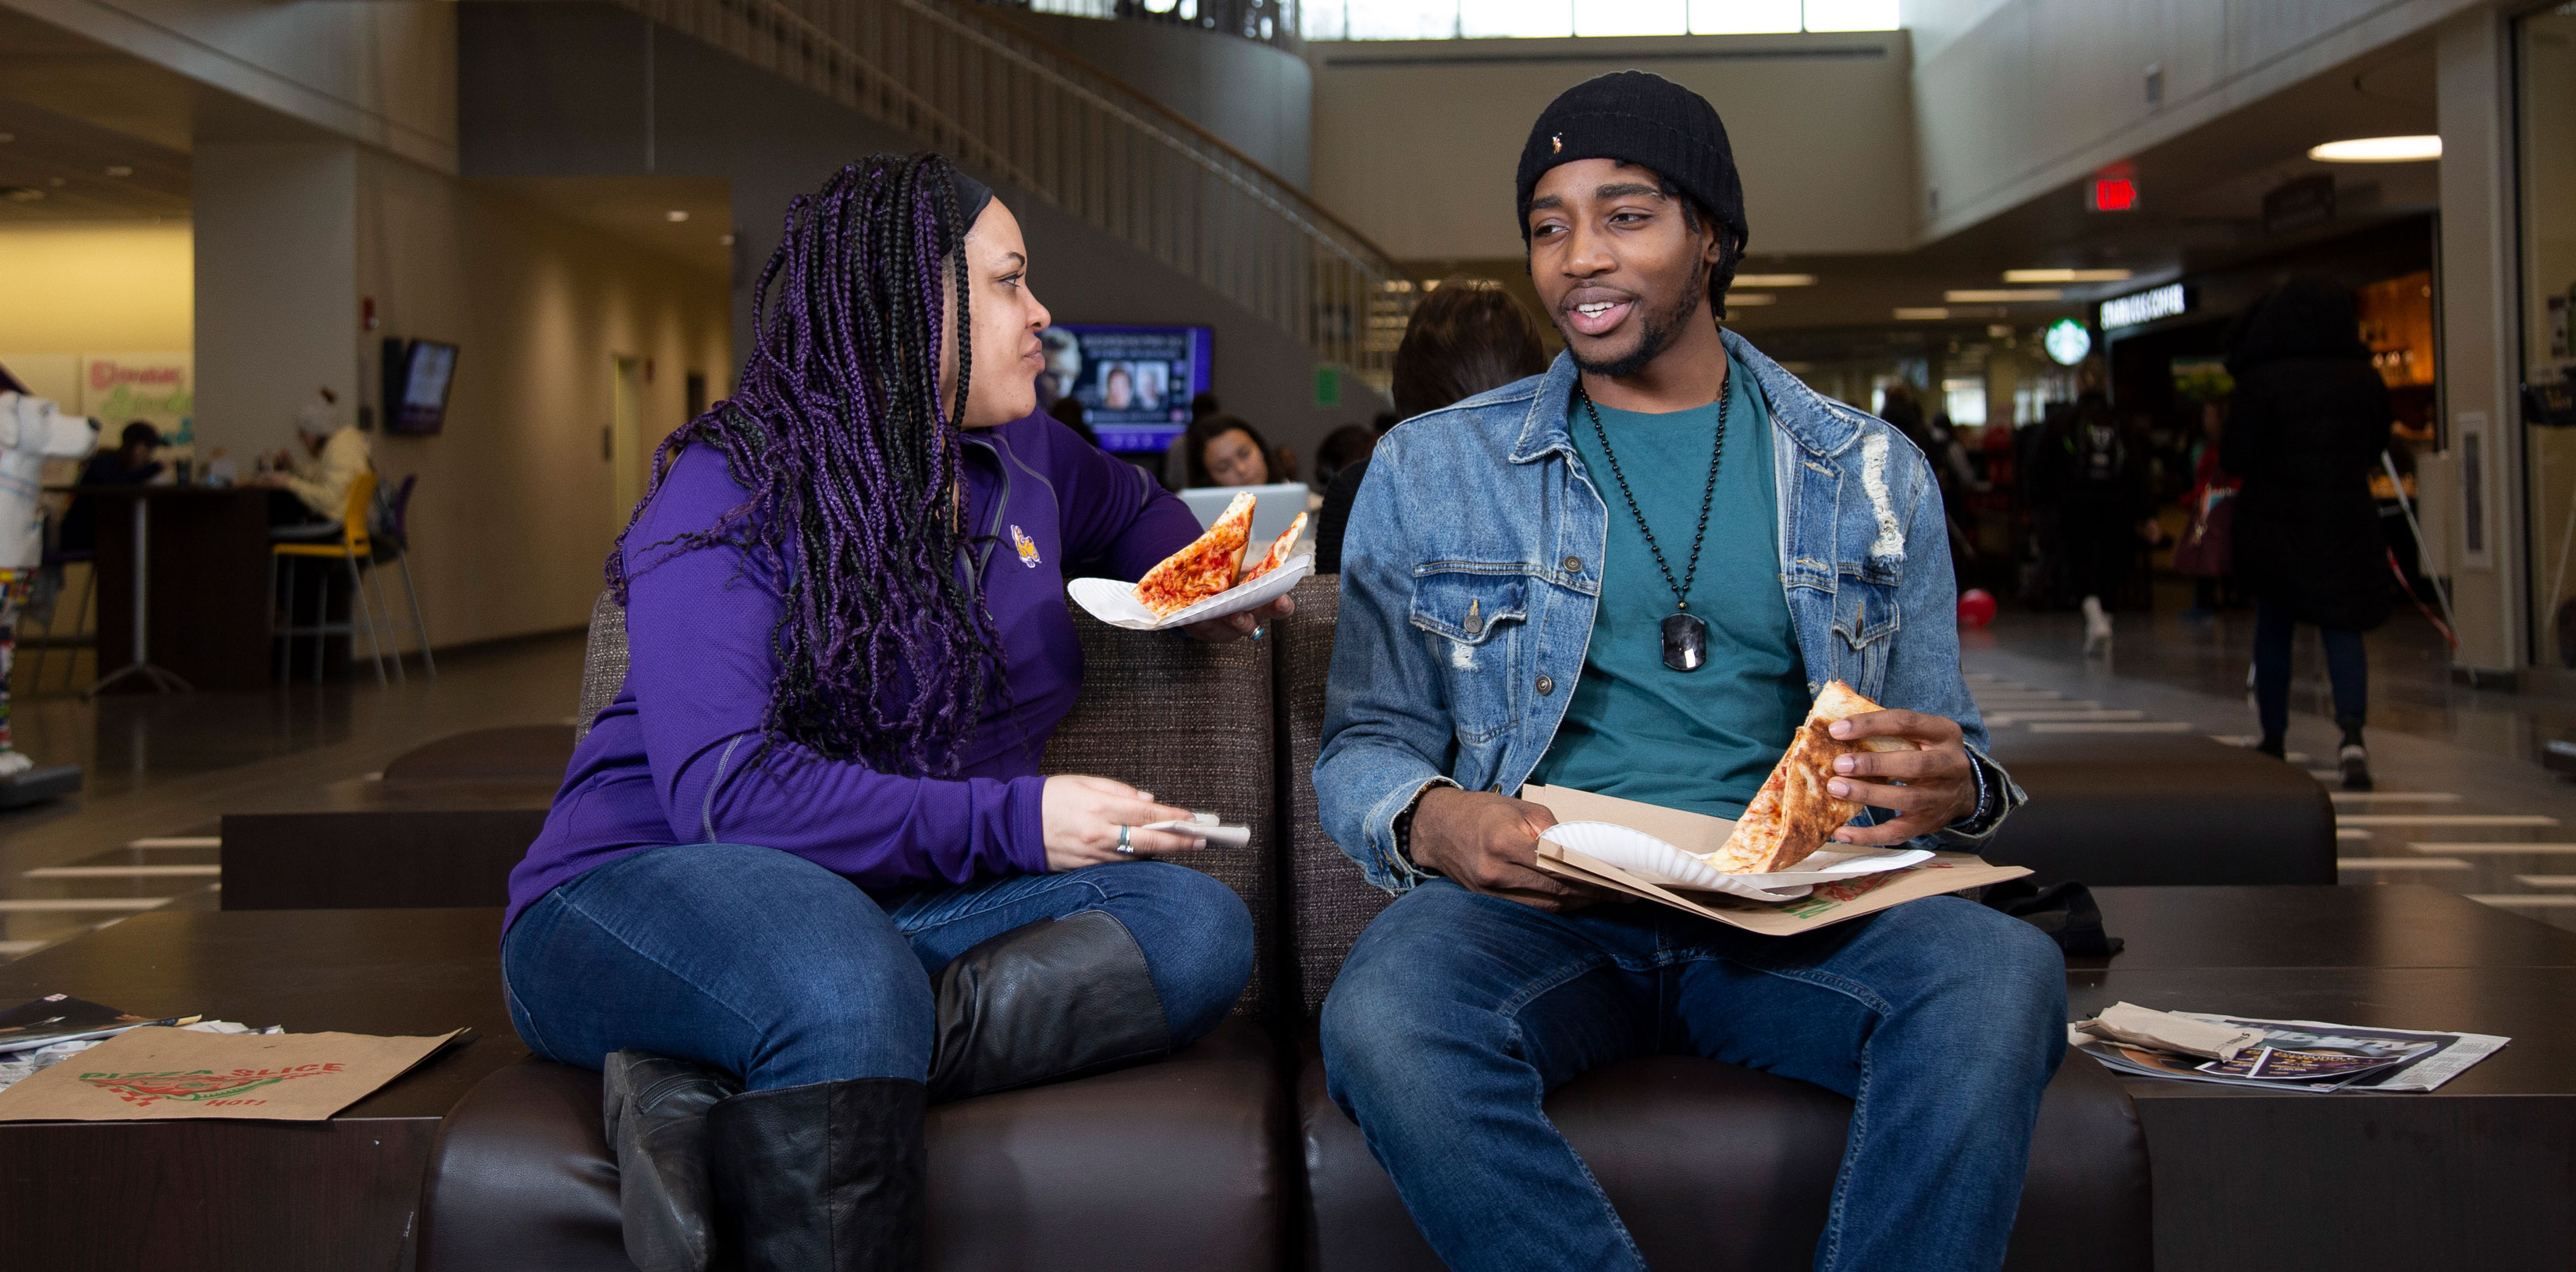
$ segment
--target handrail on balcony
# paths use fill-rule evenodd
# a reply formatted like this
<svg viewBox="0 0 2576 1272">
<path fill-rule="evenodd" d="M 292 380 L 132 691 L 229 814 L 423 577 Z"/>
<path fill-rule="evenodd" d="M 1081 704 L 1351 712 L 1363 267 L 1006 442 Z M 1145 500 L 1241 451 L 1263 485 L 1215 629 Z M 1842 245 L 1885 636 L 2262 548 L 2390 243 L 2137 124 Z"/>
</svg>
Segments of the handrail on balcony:
<svg viewBox="0 0 2576 1272">
<path fill-rule="evenodd" d="M 631 8 L 928 142 L 1025 190 L 1202 283 L 1308 345 L 1320 360 L 1346 364 L 1383 389 L 1414 288 L 1389 256 L 1354 228 L 1200 125 L 1072 53 L 1005 20 L 947 0 L 620 0 Z"/>
</svg>

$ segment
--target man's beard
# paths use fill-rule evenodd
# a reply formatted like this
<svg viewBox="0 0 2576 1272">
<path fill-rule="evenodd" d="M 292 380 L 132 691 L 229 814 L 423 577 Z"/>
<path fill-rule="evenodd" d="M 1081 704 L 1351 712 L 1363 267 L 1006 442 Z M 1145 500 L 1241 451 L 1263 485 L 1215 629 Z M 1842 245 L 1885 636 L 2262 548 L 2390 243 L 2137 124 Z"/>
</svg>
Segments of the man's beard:
<svg viewBox="0 0 2576 1272">
<path fill-rule="evenodd" d="M 1640 338 L 1635 348 L 1626 355 L 1604 361 L 1587 360 L 1579 353 L 1573 354 L 1578 370 L 1612 380 L 1623 380 L 1636 375 L 1673 344 L 1685 327 L 1698 313 L 1708 293 L 1710 266 L 1702 261 L 1695 269 L 1691 283 L 1666 314 L 1645 316 Z M 1570 353 L 1574 344 L 1569 336 L 1568 344 Z"/>
</svg>

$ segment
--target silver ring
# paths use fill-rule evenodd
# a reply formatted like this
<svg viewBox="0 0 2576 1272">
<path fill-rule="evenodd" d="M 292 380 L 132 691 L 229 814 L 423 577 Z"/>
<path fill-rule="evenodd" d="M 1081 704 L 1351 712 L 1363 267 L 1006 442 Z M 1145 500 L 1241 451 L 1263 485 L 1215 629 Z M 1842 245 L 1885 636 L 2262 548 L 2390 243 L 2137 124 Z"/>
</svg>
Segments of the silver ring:
<svg viewBox="0 0 2576 1272">
<path fill-rule="evenodd" d="M 1133 855 L 1134 849 L 1131 843 L 1132 827 L 1122 824 L 1119 828 L 1118 841 L 1114 851 L 1122 855 Z"/>
<path fill-rule="evenodd" d="M 1266 626 L 1258 624 L 1250 631 L 1251 638 L 1257 640 L 1262 639 L 1266 630 Z"/>
</svg>

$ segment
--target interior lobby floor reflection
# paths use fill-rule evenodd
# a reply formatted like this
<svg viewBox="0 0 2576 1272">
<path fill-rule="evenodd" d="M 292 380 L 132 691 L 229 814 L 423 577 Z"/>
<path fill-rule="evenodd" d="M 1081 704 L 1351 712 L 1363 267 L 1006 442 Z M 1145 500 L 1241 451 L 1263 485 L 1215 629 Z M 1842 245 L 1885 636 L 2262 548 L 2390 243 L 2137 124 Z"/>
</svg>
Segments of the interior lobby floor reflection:
<svg viewBox="0 0 2576 1272">
<path fill-rule="evenodd" d="M 2333 793 L 2343 883 L 2421 882 L 2576 930 L 2576 787 L 2539 763 L 2545 741 L 2576 736 L 2576 700 L 2528 684 L 2515 692 L 2454 684 L 2443 638 L 2420 614 L 2403 608 L 2369 636 L 2370 712 L 2366 732 L 2377 789 L 2367 794 L 2342 792 L 2333 769 L 2338 740 L 2320 645 L 2313 629 L 2301 629 L 2295 651 L 2288 750 Z M 1987 629 L 1962 631 L 1963 660 L 1991 728 L 2001 731 L 2113 733 L 2188 730 L 2230 740 L 2249 740 L 2257 728 L 2246 681 L 2254 623 L 2250 608 L 2194 620 L 2180 616 L 2188 591 L 2165 585 L 2156 613 L 2119 613 L 2109 653 L 2085 656 L 2081 617 L 2073 612 L 2006 611 Z"/>
<path fill-rule="evenodd" d="M 62 656 L 55 655 L 44 692 L 32 692 L 33 657 L 20 658 L 11 720 L 17 746 L 41 765 L 76 763 L 84 770 L 84 791 L 73 797 L 0 813 L 0 960 L 161 905 L 214 908 L 221 877 L 217 819 L 225 812 L 321 807 L 331 784 L 366 777 L 422 742 L 476 728 L 566 722 L 577 705 L 583 638 L 574 632 L 439 653 L 437 681 L 427 680 L 417 659 L 408 659 L 408 679 L 379 689 L 370 673 L 318 686 L 305 682 L 266 691 L 104 695 L 91 703 L 63 690 Z M 86 654 L 76 669 L 81 684 L 90 677 Z"/>
</svg>

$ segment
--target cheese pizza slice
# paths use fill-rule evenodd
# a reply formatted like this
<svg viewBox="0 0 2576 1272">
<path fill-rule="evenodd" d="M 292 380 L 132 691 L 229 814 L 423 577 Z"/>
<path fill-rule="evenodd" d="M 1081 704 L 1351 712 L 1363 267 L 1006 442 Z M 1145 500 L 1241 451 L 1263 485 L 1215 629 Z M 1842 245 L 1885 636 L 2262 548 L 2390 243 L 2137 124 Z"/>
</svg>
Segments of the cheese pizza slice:
<svg viewBox="0 0 2576 1272">
<path fill-rule="evenodd" d="M 1149 570 L 1136 584 L 1135 596 L 1158 619 L 1232 588 L 1249 535 L 1256 499 L 1249 491 L 1237 495 L 1227 508 L 1200 538 Z"/>
<path fill-rule="evenodd" d="M 1899 751 L 1912 749 L 1912 744 L 1897 738 L 1876 737 L 1847 742 L 1833 738 L 1828 730 L 1834 721 L 1882 709 L 1839 679 L 1826 684 L 1789 746 L 1723 847 L 1703 858 L 1723 873 L 1762 874 L 1786 870 L 1813 853 L 1865 806 L 1861 802 L 1835 798 L 1828 789 L 1838 757 L 1860 750 Z"/>
<path fill-rule="evenodd" d="M 1245 570 L 1238 583 L 1249 582 L 1278 568 L 1287 562 L 1307 523 L 1308 514 L 1300 512 L 1289 527 L 1274 543 L 1263 557 Z"/>
</svg>

